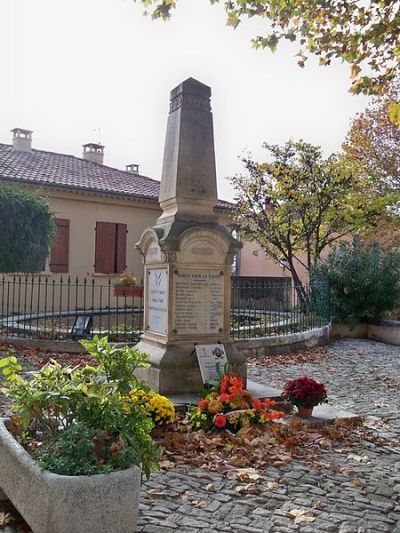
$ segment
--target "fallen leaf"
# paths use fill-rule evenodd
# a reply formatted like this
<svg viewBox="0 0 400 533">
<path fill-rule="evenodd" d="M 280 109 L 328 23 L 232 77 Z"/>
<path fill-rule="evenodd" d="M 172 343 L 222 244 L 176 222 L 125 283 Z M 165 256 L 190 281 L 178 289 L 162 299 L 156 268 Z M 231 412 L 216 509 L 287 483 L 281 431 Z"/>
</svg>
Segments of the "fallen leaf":
<svg viewBox="0 0 400 533">
<path fill-rule="evenodd" d="M 0 512 L 0 527 L 4 527 L 16 519 L 9 513 Z"/>
<path fill-rule="evenodd" d="M 243 480 L 249 479 L 253 481 L 257 481 L 263 477 L 259 474 L 257 472 L 254 468 L 240 468 L 235 472 L 234 477 Z"/>
<path fill-rule="evenodd" d="M 351 482 L 354 485 L 359 487 L 363 487 L 365 483 L 363 480 L 355 478 L 356 479 L 352 479 Z"/>
<path fill-rule="evenodd" d="M 294 523 L 297 524 L 304 522 L 311 522 L 315 521 L 315 518 L 312 512 L 313 511 L 309 511 L 300 509 L 294 509 L 288 512 L 290 518 L 294 519 Z"/>
<path fill-rule="evenodd" d="M 165 494 L 165 492 L 161 490 L 157 489 L 149 489 L 147 492 L 151 499 L 156 500 L 164 498 Z"/>
<path fill-rule="evenodd" d="M 162 462 L 161 460 L 159 464 L 161 469 L 165 469 L 166 470 L 175 468 L 175 463 L 171 461 L 167 460 L 163 460 Z"/>
<path fill-rule="evenodd" d="M 250 494 L 259 494 L 261 491 L 260 487 L 255 483 L 250 483 L 246 485 L 240 485 L 235 488 L 235 492 L 241 494 L 245 493 Z"/>
<path fill-rule="evenodd" d="M 353 459 L 358 462 L 366 461 L 369 459 L 368 456 L 364 455 L 363 456 L 351 453 L 349 454 L 348 454 L 347 458 L 352 459 Z"/>
</svg>

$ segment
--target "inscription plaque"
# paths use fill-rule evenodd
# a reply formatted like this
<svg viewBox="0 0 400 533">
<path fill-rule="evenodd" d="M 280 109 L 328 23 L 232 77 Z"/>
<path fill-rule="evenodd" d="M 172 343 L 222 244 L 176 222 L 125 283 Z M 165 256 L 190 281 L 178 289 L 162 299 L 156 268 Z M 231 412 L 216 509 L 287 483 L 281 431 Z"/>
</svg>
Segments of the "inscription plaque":
<svg viewBox="0 0 400 533">
<path fill-rule="evenodd" d="M 167 303 L 168 269 L 149 269 L 148 271 L 147 310 L 147 320 L 148 330 L 165 334 L 167 331 Z"/>
<path fill-rule="evenodd" d="M 175 321 L 174 328 L 178 334 L 214 334 L 222 332 L 224 317 L 224 277 L 219 270 L 201 270 L 181 269 L 175 272 L 174 279 Z"/>
<path fill-rule="evenodd" d="M 200 369 L 203 383 L 219 380 L 219 376 L 224 370 L 224 368 L 228 361 L 223 344 L 218 344 L 214 345 L 197 345 L 195 347 Z"/>
</svg>

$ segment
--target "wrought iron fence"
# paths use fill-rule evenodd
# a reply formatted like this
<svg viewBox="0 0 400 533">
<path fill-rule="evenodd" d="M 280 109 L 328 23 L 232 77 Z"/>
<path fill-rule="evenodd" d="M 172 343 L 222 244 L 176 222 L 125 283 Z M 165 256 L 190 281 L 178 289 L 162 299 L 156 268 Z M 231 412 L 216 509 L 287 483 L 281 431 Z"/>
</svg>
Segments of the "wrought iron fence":
<svg viewBox="0 0 400 533">
<path fill-rule="evenodd" d="M 231 285 L 231 338 L 236 339 L 256 338 L 288 334 L 310 330 L 328 324 L 330 320 L 330 288 L 328 282 L 322 281 L 317 283 L 294 286 L 290 278 L 244 277 L 233 277 Z"/>
<path fill-rule="evenodd" d="M 143 328 L 143 296 L 116 296 L 111 280 L 99 283 L 94 279 L 82 281 L 61 278 L 57 280 L 33 276 L 25 277 L 3 277 L 0 282 L 0 334 L 4 336 L 13 336 L 57 340 L 61 341 L 73 337 L 73 327 L 78 316 L 92 316 L 91 334 L 108 335 L 111 341 L 134 342 L 138 340 Z"/>
<path fill-rule="evenodd" d="M 73 328 L 78 317 L 90 316 L 92 321 L 89 335 L 108 335 L 111 341 L 126 342 L 138 342 L 143 329 L 143 295 L 128 295 L 120 296 L 110 280 L 100 282 L 95 279 L 81 281 L 61 278 L 57 280 L 33 276 L 3 276 L 0 280 L 0 335 L 6 337 L 11 336 L 62 341 L 73 337 Z M 251 338 L 287 334 L 312 329 L 330 323 L 330 290 L 328 284 L 323 282 L 294 288 L 289 278 L 231 277 L 231 338 L 236 339 Z"/>
</svg>

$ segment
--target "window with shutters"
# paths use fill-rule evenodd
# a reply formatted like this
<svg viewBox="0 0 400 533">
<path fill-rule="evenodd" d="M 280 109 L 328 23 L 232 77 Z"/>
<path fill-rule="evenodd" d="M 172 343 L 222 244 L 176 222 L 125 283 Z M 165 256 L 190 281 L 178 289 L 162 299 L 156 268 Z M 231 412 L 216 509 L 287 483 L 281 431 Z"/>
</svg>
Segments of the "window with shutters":
<svg viewBox="0 0 400 533">
<path fill-rule="evenodd" d="M 69 237 L 70 223 L 69 219 L 55 218 L 56 232 L 52 247 L 51 249 L 49 267 L 51 272 L 56 273 L 67 273 L 69 270 Z"/>
<path fill-rule="evenodd" d="M 123 272 L 126 268 L 126 245 L 127 225 L 123 224 L 107 222 L 96 222 L 95 260 L 94 269 L 95 273 L 105 273 L 110 274 Z"/>
</svg>

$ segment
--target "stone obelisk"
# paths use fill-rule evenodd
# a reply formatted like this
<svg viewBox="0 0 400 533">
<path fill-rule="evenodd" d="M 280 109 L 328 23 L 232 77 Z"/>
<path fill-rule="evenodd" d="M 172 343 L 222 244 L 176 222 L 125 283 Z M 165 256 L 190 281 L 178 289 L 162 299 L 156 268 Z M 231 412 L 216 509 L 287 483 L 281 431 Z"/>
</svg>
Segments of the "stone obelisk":
<svg viewBox="0 0 400 533">
<path fill-rule="evenodd" d="M 145 266 L 145 286 L 144 333 L 137 348 L 149 354 L 151 367 L 140 375 L 155 389 L 163 394 L 198 393 L 202 387 L 201 375 L 194 348 L 196 344 L 224 344 L 229 363 L 245 378 L 246 370 L 244 359 L 230 342 L 230 281 L 232 260 L 241 245 L 222 224 L 218 223 L 214 210 L 217 200 L 217 192 L 212 114 L 210 104 L 211 88 L 190 78 L 171 91 L 170 109 L 167 128 L 160 193 L 160 205 L 163 211 L 153 227 L 145 230 L 136 246 L 143 254 Z"/>
</svg>

